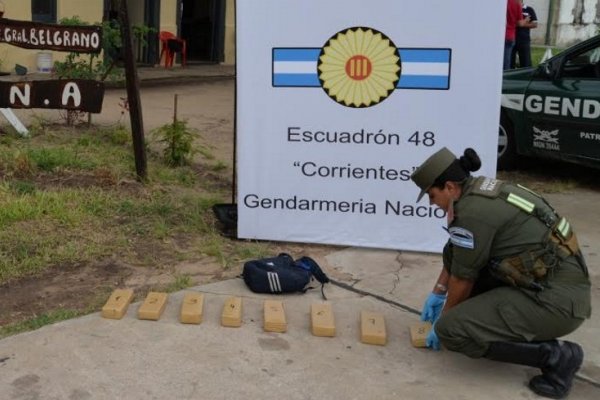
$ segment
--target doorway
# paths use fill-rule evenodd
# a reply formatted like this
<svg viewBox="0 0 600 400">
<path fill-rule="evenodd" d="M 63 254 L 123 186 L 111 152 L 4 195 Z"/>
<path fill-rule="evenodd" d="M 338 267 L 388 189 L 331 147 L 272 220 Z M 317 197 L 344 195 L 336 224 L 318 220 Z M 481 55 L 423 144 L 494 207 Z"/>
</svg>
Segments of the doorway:
<svg viewBox="0 0 600 400">
<path fill-rule="evenodd" d="M 160 26 L 160 12 L 161 4 L 160 0 L 145 0 L 144 15 L 144 25 L 147 27 L 152 29 L 152 31 L 146 33 L 144 38 L 141 40 L 146 43 L 142 48 L 141 54 L 138 55 L 142 62 L 152 65 L 159 63 L 159 55 L 158 51 L 159 47 L 159 43 L 158 34 Z"/>
<path fill-rule="evenodd" d="M 224 55 L 225 7 L 225 0 L 181 0 L 180 15 L 180 25 L 181 29 L 180 36 L 187 41 L 187 57 L 188 63 L 203 63 L 210 62 L 214 63 L 223 61 Z"/>
</svg>

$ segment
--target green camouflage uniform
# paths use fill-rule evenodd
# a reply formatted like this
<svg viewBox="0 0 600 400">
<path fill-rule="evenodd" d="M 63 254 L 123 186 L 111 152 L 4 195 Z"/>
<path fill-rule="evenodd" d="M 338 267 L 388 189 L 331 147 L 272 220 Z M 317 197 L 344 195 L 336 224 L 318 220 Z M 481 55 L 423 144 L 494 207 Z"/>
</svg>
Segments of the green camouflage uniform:
<svg viewBox="0 0 600 400">
<path fill-rule="evenodd" d="M 475 358 L 484 356 L 491 342 L 525 342 L 550 340 L 573 332 L 591 313 L 589 276 L 581 253 L 558 256 L 548 249 L 554 249 L 548 242 L 550 223 L 544 223 L 535 212 L 527 212 L 507 200 L 507 194 L 514 193 L 517 199 L 525 203 L 535 203 L 538 209 L 546 207 L 546 217 L 559 218 L 556 214 L 540 197 L 522 187 L 483 177 L 469 178 L 463 188 L 462 196 L 454 203 L 454 219 L 449 226 L 450 239 L 444 249 L 444 266 L 452 276 L 476 281 L 470 298 L 457 305 L 443 314 L 435 324 L 435 330 L 442 344 L 447 348 Z M 490 275 L 490 261 L 504 259 L 532 251 L 543 255 L 544 265 L 553 265 L 544 277 L 537 280 L 545 289 L 538 291 L 508 285 Z"/>
</svg>

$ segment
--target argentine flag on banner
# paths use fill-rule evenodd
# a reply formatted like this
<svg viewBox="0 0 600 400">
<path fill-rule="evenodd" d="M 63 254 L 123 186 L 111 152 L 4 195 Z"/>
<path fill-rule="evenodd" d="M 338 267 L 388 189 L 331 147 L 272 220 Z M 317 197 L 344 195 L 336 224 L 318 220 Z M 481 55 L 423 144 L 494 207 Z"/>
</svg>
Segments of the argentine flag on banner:
<svg viewBox="0 0 600 400">
<path fill-rule="evenodd" d="M 401 75 L 396 87 L 400 89 L 430 89 L 447 90 L 450 86 L 451 49 L 398 49 L 401 62 Z M 321 48 L 273 48 L 273 75 L 272 86 L 277 87 L 320 87 L 317 64 L 321 53 Z"/>
</svg>

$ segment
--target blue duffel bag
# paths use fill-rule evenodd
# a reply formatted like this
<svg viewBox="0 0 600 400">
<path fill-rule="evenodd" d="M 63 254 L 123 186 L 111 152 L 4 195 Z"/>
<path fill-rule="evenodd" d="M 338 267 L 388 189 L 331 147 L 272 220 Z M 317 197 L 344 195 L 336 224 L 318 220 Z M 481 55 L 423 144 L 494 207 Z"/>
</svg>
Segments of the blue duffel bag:
<svg viewBox="0 0 600 400">
<path fill-rule="evenodd" d="M 329 282 L 329 279 L 316 262 L 311 258 L 306 256 L 295 260 L 287 253 L 281 253 L 276 257 L 266 258 L 248 261 L 244 264 L 242 276 L 246 284 L 253 292 L 260 293 L 281 293 L 304 292 L 311 288 L 309 285 L 313 277 L 322 284 L 322 292 L 325 283 Z"/>
</svg>

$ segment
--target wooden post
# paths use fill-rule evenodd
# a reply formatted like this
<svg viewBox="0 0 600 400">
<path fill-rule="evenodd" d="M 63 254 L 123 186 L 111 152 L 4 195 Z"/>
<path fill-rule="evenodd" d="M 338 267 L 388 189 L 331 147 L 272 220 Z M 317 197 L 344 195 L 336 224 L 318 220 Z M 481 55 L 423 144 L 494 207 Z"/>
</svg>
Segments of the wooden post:
<svg viewBox="0 0 600 400">
<path fill-rule="evenodd" d="M 174 110 L 173 121 L 173 125 L 175 126 L 177 122 L 178 102 L 178 94 L 175 94 L 174 97 Z"/>
<path fill-rule="evenodd" d="M 144 180 L 147 178 L 147 166 L 144 139 L 144 134 L 141 104 L 139 93 L 140 86 L 133 51 L 131 31 L 131 27 L 129 22 L 128 9 L 126 0 L 121 0 L 120 5 L 121 34 L 124 57 L 127 92 L 131 124 L 136 170 L 139 179 Z"/>
</svg>

